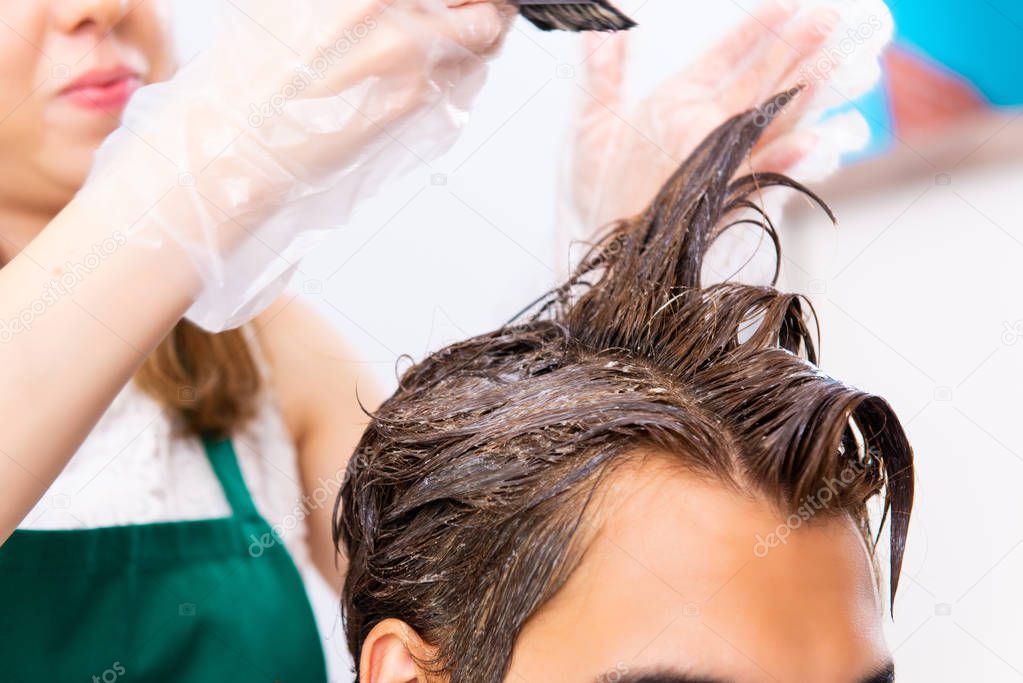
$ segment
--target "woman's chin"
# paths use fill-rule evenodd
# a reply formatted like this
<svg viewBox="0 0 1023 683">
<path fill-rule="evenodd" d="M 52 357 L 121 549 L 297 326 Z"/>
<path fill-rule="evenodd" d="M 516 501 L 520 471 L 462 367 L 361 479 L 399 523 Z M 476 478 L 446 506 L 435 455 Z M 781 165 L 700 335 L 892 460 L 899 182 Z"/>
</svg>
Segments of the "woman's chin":
<svg viewBox="0 0 1023 683">
<path fill-rule="evenodd" d="M 77 149 L 82 147 L 94 149 L 120 125 L 121 110 L 98 107 L 83 107 L 67 98 L 59 97 L 47 106 L 44 118 L 48 137 L 60 140 L 60 144 Z M 54 150 L 60 155 L 59 150 Z"/>
<path fill-rule="evenodd" d="M 54 141 L 48 145 L 49 149 L 39 158 L 39 166 L 43 176 L 48 179 L 54 199 L 62 205 L 71 200 L 84 183 L 88 175 L 97 149 L 105 136 L 99 136 L 95 138 L 84 140 L 79 137 L 71 140 L 64 139 L 61 143 Z"/>
</svg>

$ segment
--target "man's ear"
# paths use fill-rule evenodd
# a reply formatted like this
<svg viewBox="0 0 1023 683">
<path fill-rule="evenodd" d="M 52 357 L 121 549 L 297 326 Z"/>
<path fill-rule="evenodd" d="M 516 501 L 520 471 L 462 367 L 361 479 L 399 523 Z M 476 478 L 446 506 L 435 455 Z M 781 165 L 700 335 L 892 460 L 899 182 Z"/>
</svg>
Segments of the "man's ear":
<svg viewBox="0 0 1023 683">
<path fill-rule="evenodd" d="M 433 683 L 436 679 L 421 668 L 418 662 L 430 662 L 435 653 L 409 625 L 397 619 L 387 619 L 375 625 L 365 640 L 362 647 L 359 671 L 362 683 Z"/>
</svg>

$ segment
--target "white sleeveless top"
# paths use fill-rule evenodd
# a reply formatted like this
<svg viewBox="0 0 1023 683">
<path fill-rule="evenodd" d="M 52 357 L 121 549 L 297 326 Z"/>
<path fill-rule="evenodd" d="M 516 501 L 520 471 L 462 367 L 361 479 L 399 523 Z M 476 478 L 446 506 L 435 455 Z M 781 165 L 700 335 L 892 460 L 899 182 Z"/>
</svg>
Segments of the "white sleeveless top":
<svg viewBox="0 0 1023 683">
<path fill-rule="evenodd" d="M 176 435 L 170 413 L 131 381 L 119 394 L 72 459 L 19 528 L 43 530 L 74 529 L 225 517 L 231 513 L 229 506 L 198 438 Z M 310 501 L 303 501 L 295 449 L 271 391 L 263 391 L 257 414 L 233 440 L 242 474 L 260 513 L 280 533 L 289 552 L 304 575 L 312 568 L 304 520 L 310 511 Z M 265 379 L 270 383 L 266 363 L 258 358 Z M 336 489 L 331 490 L 326 504 L 332 504 Z"/>
<path fill-rule="evenodd" d="M 131 381 L 119 394 L 61 474 L 18 528 L 42 530 L 79 529 L 109 526 L 184 521 L 229 516 L 230 508 L 198 438 L 178 436 L 169 412 Z M 319 628 L 331 683 L 349 683 L 353 666 L 348 654 L 338 608 L 337 586 L 330 587 L 313 564 L 308 547 L 306 519 L 315 505 L 332 506 L 342 481 L 320 481 L 322 487 L 304 497 L 298 473 L 297 454 L 272 391 L 272 376 L 253 335 L 249 335 L 250 347 L 265 381 L 256 416 L 233 439 L 240 469 L 258 510 L 283 540 L 304 581 Z"/>
</svg>

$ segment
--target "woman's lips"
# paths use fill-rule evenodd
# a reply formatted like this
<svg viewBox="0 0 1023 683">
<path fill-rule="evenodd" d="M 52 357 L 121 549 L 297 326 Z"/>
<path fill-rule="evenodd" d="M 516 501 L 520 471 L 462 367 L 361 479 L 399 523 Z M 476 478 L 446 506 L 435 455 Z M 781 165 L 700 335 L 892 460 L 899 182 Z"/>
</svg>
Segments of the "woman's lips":
<svg viewBox="0 0 1023 683">
<path fill-rule="evenodd" d="M 138 74 L 126 68 L 119 67 L 112 69 L 91 71 L 78 78 L 60 92 L 60 96 L 81 109 L 118 114 L 124 109 L 131 97 L 142 86 L 142 80 Z"/>
</svg>

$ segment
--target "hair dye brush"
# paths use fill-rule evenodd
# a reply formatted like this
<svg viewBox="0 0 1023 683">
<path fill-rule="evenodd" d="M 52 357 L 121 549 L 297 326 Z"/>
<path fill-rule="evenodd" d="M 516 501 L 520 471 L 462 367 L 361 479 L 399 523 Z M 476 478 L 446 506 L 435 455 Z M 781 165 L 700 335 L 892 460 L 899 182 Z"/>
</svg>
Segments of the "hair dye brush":
<svg viewBox="0 0 1023 683">
<path fill-rule="evenodd" d="M 544 31 L 561 30 L 578 32 L 583 31 L 613 31 L 626 30 L 636 26 L 636 23 L 606 0 L 518 0 L 521 15 Z"/>
</svg>

